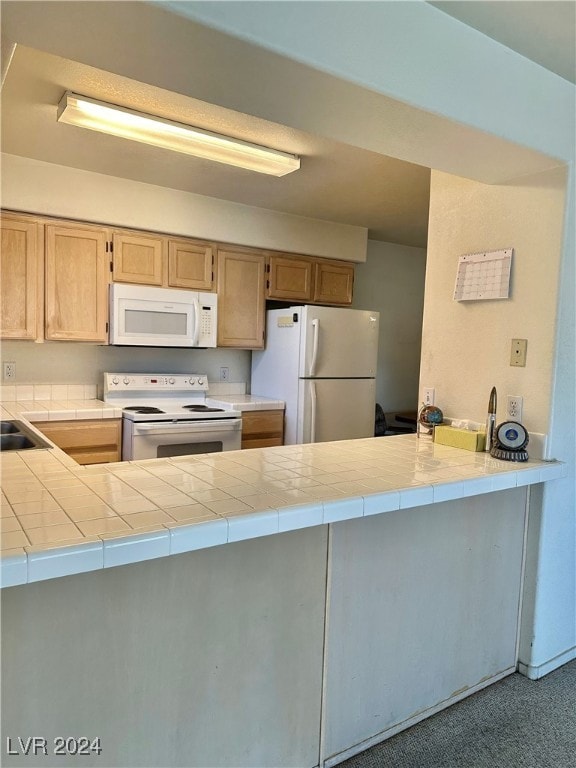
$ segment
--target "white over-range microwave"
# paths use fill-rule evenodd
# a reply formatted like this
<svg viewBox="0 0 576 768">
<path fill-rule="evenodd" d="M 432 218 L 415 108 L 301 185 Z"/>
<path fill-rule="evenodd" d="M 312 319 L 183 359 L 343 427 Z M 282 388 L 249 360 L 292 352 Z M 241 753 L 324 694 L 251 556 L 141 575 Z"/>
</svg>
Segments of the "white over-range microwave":
<svg viewBox="0 0 576 768">
<path fill-rule="evenodd" d="M 110 344 L 117 345 L 165 347 L 216 347 L 217 337 L 217 294 L 126 284 L 115 283 L 110 286 Z"/>
</svg>

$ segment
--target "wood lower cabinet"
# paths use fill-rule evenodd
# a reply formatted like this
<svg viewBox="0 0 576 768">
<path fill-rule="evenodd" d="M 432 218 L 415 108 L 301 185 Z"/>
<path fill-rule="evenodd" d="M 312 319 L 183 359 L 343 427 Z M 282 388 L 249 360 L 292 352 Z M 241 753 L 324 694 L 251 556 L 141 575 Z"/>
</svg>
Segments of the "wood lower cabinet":
<svg viewBox="0 0 576 768">
<path fill-rule="evenodd" d="M 242 414 L 242 449 L 280 446 L 284 444 L 284 410 L 263 410 L 261 411 L 244 411 Z"/>
<path fill-rule="evenodd" d="M 264 347 L 265 299 L 265 274 L 266 258 L 264 254 L 246 249 L 223 248 L 218 250 L 218 346 L 245 349 L 258 349 Z"/>
<path fill-rule="evenodd" d="M 45 229 L 46 245 L 45 276 L 46 339 L 98 342 L 106 343 L 108 336 L 108 256 L 106 250 L 107 230 L 94 227 L 81 227 L 48 224 Z"/>
<path fill-rule="evenodd" d="M 43 302 L 42 288 L 43 284 L 43 236 L 44 228 L 32 219 L 5 214 L 0 218 L 1 232 L 0 271 L 0 338 L 7 339 L 34 340 L 42 336 L 43 320 L 42 316 Z"/>
<path fill-rule="evenodd" d="M 121 461 L 121 419 L 106 419 L 104 420 L 84 420 L 37 422 L 33 425 L 38 429 L 50 440 L 63 450 L 80 464 L 91 464 Z"/>
<path fill-rule="evenodd" d="M 313 299 L 315 303 L 327 304 L 348 305 L 352 303 L 354 272 L 354 265 L 345 263 L 318 259 L 315 264 L 314 294 Z"/>
</svg>

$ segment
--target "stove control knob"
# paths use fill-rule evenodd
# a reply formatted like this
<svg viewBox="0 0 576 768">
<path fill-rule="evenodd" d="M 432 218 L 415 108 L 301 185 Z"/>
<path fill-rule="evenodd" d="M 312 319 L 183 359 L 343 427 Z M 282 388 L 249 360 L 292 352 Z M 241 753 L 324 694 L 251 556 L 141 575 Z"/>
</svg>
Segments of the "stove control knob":
<svg viewBox="0 0 576 768">
<path fill-rule="evenodd" d="M 194 386 L 195 382 L 195 379 L 192 377 L 191 376 L 189 382 L 191 386 Z"/>
<path fill-rule="evenodd" d="M 170 377 L 168 381 L 171 385 L 175 384 L 175 379 L 174 377 Z"/>
<path fill-rule="evenodd" d="M 128 385 L 130 383 L 130 379 L 128 377 L 124 377 L 123 379 L 123 383 L 126 385 Z"/>
<path fill-rule="evenodd" d="M 112 384 L 117 385 L 118 385 L 119 381 L 118 377 L 113 377 L 112 380 Z"/>
<path fill-rule="evenodd" d="M 198 379 L 198 383 L 201 387 L 204 383 L 204 379 L 200 378 Z"/>
</svg>

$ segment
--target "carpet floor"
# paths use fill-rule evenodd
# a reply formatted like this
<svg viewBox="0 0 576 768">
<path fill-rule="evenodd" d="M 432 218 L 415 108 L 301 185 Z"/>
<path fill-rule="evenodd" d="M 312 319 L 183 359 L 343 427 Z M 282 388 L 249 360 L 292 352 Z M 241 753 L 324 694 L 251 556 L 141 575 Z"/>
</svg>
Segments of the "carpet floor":
<svg viewBox="0 0 576 768">
<path fill-rule="evenodd" d="M 532 681 L 518 674 L 514 674 L 498 682 L 397 735 L 340 764 L 339 768 L 576 768 L 576 661 L 572 661 L 537 681 Z"/>
</svg>

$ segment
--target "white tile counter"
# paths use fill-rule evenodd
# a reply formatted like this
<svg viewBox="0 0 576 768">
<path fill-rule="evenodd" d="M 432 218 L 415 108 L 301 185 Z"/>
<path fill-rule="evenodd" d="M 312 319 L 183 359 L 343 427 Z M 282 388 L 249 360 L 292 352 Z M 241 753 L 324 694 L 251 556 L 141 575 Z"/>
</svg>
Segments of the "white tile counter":
<svg viewBox="0 0 576 768">
<path fill-rule="evenodd" d="M 508 489 L 563 477 L 566 471 L 562 462 L 530 461 L 516 464 L 496 460 L 487 455 L 434 444 L 429 437 L 401 436 L 388 437 L 149 460 L 82 467 L 57 448 L 5 453 L 2 457 L 1 511 L 2 533 L 2 586 L 9 586 L 157 558 L 276 533 Z M 5 404 L 2 418 L 50 419 L 119 417 L 120 411 L 94 400 L 80 401 L 17 403 Z M 238 407 L 239 397 L 233 395 L 234 407 Z"/>
<path fill-rule="evenodd" d="M 230 395 L 221 395 L 209 396 L 206 400 L 207 404 L 213 407 L 218 407 L 227 410 L 249 411 L 260 410 L 285 410 L 285 402 L 265 397 L 249 394 L 232 394 Z"/>
</svg>

